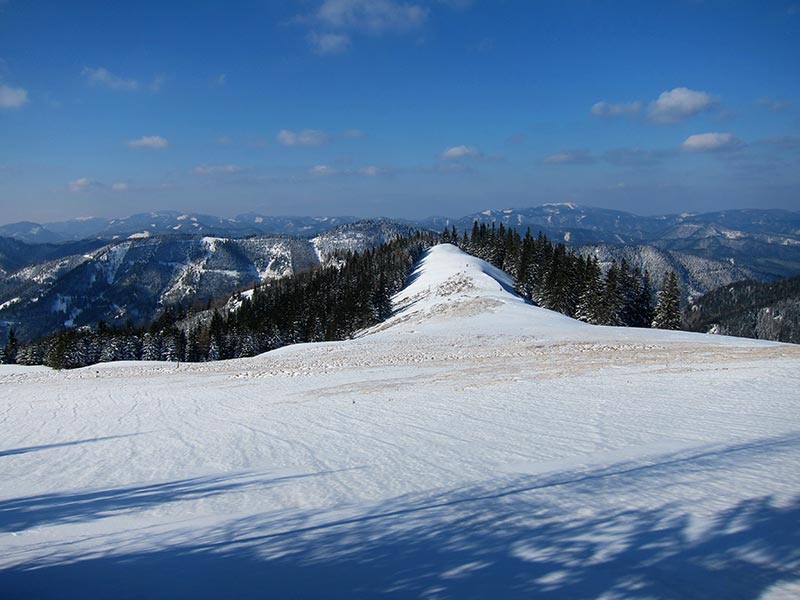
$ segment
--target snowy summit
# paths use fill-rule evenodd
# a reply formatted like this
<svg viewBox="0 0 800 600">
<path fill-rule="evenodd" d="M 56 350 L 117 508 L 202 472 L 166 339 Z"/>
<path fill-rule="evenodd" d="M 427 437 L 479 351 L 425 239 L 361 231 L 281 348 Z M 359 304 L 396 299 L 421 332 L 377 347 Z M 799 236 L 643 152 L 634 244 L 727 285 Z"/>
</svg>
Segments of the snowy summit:
<svg viewBox="0 0 800 600">
<path fill-rule="evenodd" d="M 509 275 L 446 244 L 429 249 L 395 301 L 393 317 L 352 340 L 291 346 L 252 358 L 208 363 L 111 363 L 72 371 L 0 366 L 0 587 L 2 598 L 217 598 L 221 597 L 416 598 L 792 598 L 800 596 L 798 540 L 800 473 L 800 350 L 797 346 L 687 333 L 591 326 L 529 304 L 515 294 Z"/>
</svg>

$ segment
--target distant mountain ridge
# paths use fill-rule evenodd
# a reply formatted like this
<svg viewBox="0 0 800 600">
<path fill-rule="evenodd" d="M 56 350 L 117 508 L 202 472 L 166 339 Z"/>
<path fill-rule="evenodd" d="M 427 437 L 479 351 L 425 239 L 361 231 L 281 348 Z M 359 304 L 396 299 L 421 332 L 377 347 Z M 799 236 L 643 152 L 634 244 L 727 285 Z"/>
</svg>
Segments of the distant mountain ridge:
<svg viewBox="0 0 800 600">
<path fill-rule="evenodd" d="M 351 250 L 360 251 L 409 234 L 412 228 L 387 222 L 370 221 L 341 226 L 312 238 L 288 236 L 256 236 L 245 238 L 177 235 L 136 237 L 112 242 L 94 248 L 85 241 L 79 253 L 58 256 L 20 268 L 0 278 L 0 339 L 5 338 L 2 330 L 14 326 L 21 338 L 34 338 L 60 328 L 96 324 L 101 318 L 109 324 L 122 325 L 128 320 L 138 323 L 152 319 L 160 308 L 174 304 L 203 302 L 264 281 L 300 272 L 326 263 L 336 251 Z M 74 242 L 64 246 L 72 249 Z"/>
<path fill-rule="evenodd" d="M 518 209 L 488 210 L 458 218 L 434 217 L 419 221 L 379 220 L 357 221 L 355 217 L 273 217 L 251 213 L 231 219 L 173 211 L 144 213 L 121 219 L 79 219 L 43 225 L 25 222 L 0 227 L 0 330 L 14 324 L 25 335 L 38 335 L 59 326 L 95 323 L 99 317 L 116 323 L 146 319 L 165 303 L 196 301 L 233 292 L 268 278 L 314 266 L 339 249 L 363 250 L 421 228 L 441 231 L 445 228 L 471 229 L 475 221 L 544 233 L 552 240 L 563 242 L 580 254 L 597 256 L 605 266 L 624 258 L 630 266 L 649 270 L 657 287 L 666 271 L 677 271 L 685 297 L 695 298 L 718 287 L 744 279 L 768 281 L 800 274 L 800 212 L 777 210 L 734 210 L 709 213 L 641 217 L 630 213 L 565 203 Z M 106 284 L 108 269 L 119 260 L 119 268 Z M 72 236 L 71 241 L 52 242 Z"/>
<path fill-rule="evenodd" d="M 147 237 L 159 235 L 216 235 L 222 237 L 243 237 L 266 234 L 308 236 L 315 235 L 338 225 L 356 222 L 363 219 L 348 216 L 334 217 L 313 217 L 271 216 L 248 213 L 232 218 L 225 218 L 197 213 L 184 213 L 177 211 L 159 211 L 135 214 L 124 218 L 107 219 L 91 217 L 41 224 L 29 222 L 21 222 L 0 226 L 0 237 L 6 237 L 29 243 L 48 243 L 95 238 L 110 240 L 132 237 Z"/>
</svg>

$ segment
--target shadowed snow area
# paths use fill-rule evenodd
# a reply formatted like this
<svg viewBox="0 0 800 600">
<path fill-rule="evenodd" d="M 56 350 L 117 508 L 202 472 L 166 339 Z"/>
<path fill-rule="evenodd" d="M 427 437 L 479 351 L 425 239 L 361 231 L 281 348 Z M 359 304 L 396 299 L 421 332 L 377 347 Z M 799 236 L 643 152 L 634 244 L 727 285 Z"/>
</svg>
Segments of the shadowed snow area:
<svg viewBox="0 0 800 600">
<path fill-rule="evenodd" d="M 501 271 L 446 244 L 429 250 L 396 300 L 394 316 L 352 341 L 291 346 L 253 358 L 205 364 L 118 363 L 59 373 L 42 368 L 0 367 L 0 596 L 4 598 L 675 598 L 797 598 L 800 586 L 800 347 L 696 334 L 590 326 L 528 304 L 513 293 L 513 282 Z"/>
</svg>

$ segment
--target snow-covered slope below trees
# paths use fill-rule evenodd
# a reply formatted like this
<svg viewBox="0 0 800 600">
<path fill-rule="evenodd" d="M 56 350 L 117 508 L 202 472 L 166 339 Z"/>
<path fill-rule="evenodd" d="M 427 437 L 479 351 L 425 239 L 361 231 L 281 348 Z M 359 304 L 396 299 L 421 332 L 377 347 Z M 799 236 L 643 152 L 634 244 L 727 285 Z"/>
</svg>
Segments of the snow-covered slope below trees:
<svg viewBox="0 0 800 600">
<path fill-rule="evenodd" d="M 349 341 L 291 346 L 253 358 L 203 364 L 115 363 L 68 372 L 0 366 L 0 589 L 4 598 L 412 597 L 417 598 L 793 598 L 800 594 L 798 541 L 800 517 L 800 347 L 707 335 L 589 326 L 525 303 L 511 292 L 506 275 L 449 246 L 429 250 L 407 288 L 396 297 L 397 312 L 385 326 Z"/>
</svg>

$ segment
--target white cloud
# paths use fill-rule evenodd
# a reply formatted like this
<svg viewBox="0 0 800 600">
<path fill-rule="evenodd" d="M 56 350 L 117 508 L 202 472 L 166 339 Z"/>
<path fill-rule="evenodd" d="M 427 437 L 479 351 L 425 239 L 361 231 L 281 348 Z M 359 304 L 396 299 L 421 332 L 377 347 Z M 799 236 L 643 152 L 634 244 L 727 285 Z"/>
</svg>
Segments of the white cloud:
<svg viewBox="0 0 800 600">
<path fill-rule="evenodd" d="M 158 150 L 167 148 L 169 144 L 168 140 L 163 137 L 155 135 L 156 136 L 143 136 L 140 138 L 128 141 L 127 143 L 129 147 L 139 149 L 143 148 L 148 149 L 153 149 Z"/>
<path fill-rule="evenodd" d="M 672 90 L 663 92 L 656 100 L 650 103 L 648 113 L 651 120 L 660 123 L 673 123 L 689 118 L 714 106 L 717 102 L 711 95 L 705 92 L 692 90 L 684 87 L 680 87 Z"/>
<path fill-rule="evenodd" d="M 111 188 L 115 191 L 127 191 L 129 188 L 129 184 L 125 182 L 115 182 L 117 183 L 112 183 Z"/>
<path fill-rule="evenodd" d="M 112 73 L 103 67 L 84 67 L 81 73 L 87 80 L 94 84 L 102 85 L 112 90 L 125 91 L 135 91 L 139 89 L 139 82 L 135 80 L 122 78 Z"/>
<path fill-rule="evenodd" d="M 71 192 L 80 192 L 85 191 L 94 187 L 98 187 L 99 185 L 97 182 L 88 178 L 80 178 L 69 182 L 68 187 Z"/>
<path fill-rule="evenodd" d="M 196 174 L 205 175 L 228 174 L 236 173 L 242 170 L 240 166 L 232 164 L 225 164 L 223 165 L 203 165 L 195 167 L 192 171 Z"/>
<path fill-rule="evenodd" d="M 546 164 L 562 165 L 563 164 L 588 164 L 596 162 L 596 160 L 587 150 L 581 149 L 575 149 L 571 150 L 565 150 L 545 157 L 544 162 Z"/>
<path fill-rule="evenodd" d="M 429 13 L 428 9 L 420 5 L 390 0 L 324 0 L 313 17 L 313 21 L 327 29 L 336 30 L 354 30 L 377 34 L 387 31 L 401 32 L 416 29 L 424 23 Z"/>
<path fill-rule="evenodd" d="M 723 133 L 713 132 L 711 133 L 697 134 L 689 136 L 681 145 L 683 150 L 695 152 L 709 152 L 729 150 L 734 149 L 742 145 L 741 141 L 730 133 Z"/>
<path fill-rule="evenodd" d="M 316 146 L 326 144 L 328 137 L 324 131 L 307 129 L 299 132 L 284 129 L 279 131 L 276 137 L 278 142 L 287 146 Z"/>
<path fill-rule="evenodd" d="M 348 35 L 339 33 L 321 33 L 311 32 L 308 37 L 310 43 L 317 54 L 332 54 L 341 53 L 347 50 L 351 44 L 351 40 Z"/>
<path fill-rule="evenodd" d="M 310 174 L 316 176 L 326 176 L 338 174 L 339 172 L 338 170 L 332 167 L 325 165 L 314 165 L 310 170 Z"/>
<path fill-rule="evenodd" d="M 371 176 L 376 176 L 384 172 L 383 169 L 376 166 L 371 165 L 364 167 L 358 169 L 357 172 L 362 175 Z"/>
<path fill-rule="evenodd" d="M 472 146 L 460 145 L 447 148 L 442 152 L 441 157 L 444 159 L 453 159 L 469 157 L 478 157 L 482 155 L 479 149 Z"/>
<path fill-rule="evenodd" d="M 8 86 L 6 85 L 0 84 L 0 109 L 14 109 L 19 108 L 28 102 L 28 94 L 26 90 L 22 88 Z"/>
<path fill-rule="evenodd" d="M 319 54 L 332 54 L 344 52 L 351 46 L 353 32 L 375 36 L 387 33 L 403 34 L 418 30 L 428 18 L 429 9 L 418 3 L 394 0 L 323 0 L 312 14 L 298 17 L 295 22 L 306 24 L 311 30 L 307 36 L 313 50 Z"/>
<path fill-rule="evenodd" d="M 642 110 L 642 103 L 638 101 L 627 103 L 621 103 L 615 104 L 601 101 L 593 104 L 591 111 L 593 115 L 600 117 L 612 117 L 629 116 L 637 114 Z"/>
</svg>

